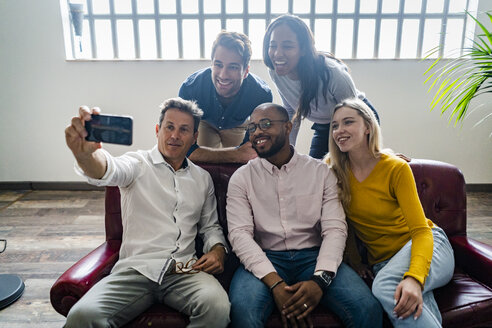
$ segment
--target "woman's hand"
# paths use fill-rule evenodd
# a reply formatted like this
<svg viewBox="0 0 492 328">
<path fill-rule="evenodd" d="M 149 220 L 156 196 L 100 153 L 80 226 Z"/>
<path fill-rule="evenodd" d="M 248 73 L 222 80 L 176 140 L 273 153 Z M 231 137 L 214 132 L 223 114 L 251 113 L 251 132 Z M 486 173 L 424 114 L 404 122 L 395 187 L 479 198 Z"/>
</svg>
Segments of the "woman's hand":
<svg viewBox="0 0 492 328">
<path fill-rule="evenodd" d="M 422 313 L 423 307 L 422 287 L 420 283 L 413 277 L 407 276 L 401 281 L 397 287 L 394 295 L 395 307 L 393 313 L 396 317 L 400 319 L 404 319 L 413 314 L 414 314 L 414 320 L 418 319 Z"/>
</svg>

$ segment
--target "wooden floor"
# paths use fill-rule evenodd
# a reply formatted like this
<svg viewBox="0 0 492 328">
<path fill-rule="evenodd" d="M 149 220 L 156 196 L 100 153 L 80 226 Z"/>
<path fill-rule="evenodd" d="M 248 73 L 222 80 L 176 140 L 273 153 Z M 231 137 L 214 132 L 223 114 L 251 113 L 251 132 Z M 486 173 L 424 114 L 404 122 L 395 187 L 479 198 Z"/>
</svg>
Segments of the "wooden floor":
<svg viewBox="0 0 492 328">
<path fill-rule="evenodd" d="M 7 250 L 0 255 L 0 274 L 7 273 L 17 274 L 24 280 L 26 288 L 21 298 L 10 306 L 0 311 L 0 328 L 40 327 L 58 328 L 64 325 L 64 317 L 55 312 L 49 301 L 49 291 L 56 278 L 75 262 L 104 241 L 104 193 L 100 191 L 0 191 L 0 237 L 8 240 Z M 468 232 L 471 237 L 492 245 L 492 193 L 474 192 L 468 194 Z"/>
</svg>

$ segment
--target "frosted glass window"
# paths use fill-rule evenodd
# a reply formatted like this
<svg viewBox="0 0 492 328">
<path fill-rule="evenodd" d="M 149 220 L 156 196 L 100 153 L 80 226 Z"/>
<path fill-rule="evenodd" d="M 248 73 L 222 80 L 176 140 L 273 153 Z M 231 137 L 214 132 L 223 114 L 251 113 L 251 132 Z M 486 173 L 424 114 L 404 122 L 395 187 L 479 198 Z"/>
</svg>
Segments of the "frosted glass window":
<svg viewBox="0 0 492 328">
<path fill-rule="evenodd" d="M 241 19 L 228 19 L 226 22 L 226 29 L 229 31 L 239 32 L 243 33 L 243 20 Z"/>
<path fill-rule="evenodd" d="M 212 43 L 220 29 L 247 33 L 252 41 L 253 53 L 252 58 L 260 59 L 262 55 L 261 47 L 266 24 L 290 10 L 297 15 L 312 29 L 318 49 L 334 52 L 344 58 L 374 58 L 381 59 L 404 58 L 421 58 L 430 49 L 441 46 L 438 55 L 456 57 L 452 49 L 470 46 L 474 36 L 476 23 L 465 14 L 464 9 L 472 13 L 478 11 L 478 2 L 487 0 L 291 0 L 90 0 L 59 0 L 64 11 L 72 1 L 84 4 L 84 31 L 82 37 L 74 35 L 74 29 L 69 15 L 62 15 L 64 30 L 68 27 L 65 50 L 68 59 L 88 58 L 93 59 L 109 59 L 115 57 L 129 59 L 139 58 L 150 59 L 195 59 L 201 56 L 208 58 Z M 445 27 L 445 37 L 440 37 L 440 22 L 448 22 Z M 138 37 L 134 38 L 134 31 L 138 29 Z M 157 19 L 160 29 L 154 26 Z M 119 46 L 115 49 L 111 49 L 114 43 Z M 337 29 L 332 31 L 334 21 Z M 86 8 L 89 2 L 93 8 Z M 115 13 L 109 12 L 112 7 Z"/>
<path fill-rule="evenodd" d="M 110 7 L 109 6 L 109 1 L 107 0 L 99 0 L 97 1 L 92 1 L 92 10 L 94 14 L 109 14 Z"/>
<path fill-rule="evenodd" d="M 226 12 L 229 13 L 242 13 L 243 11 L 243 1 L 233 0 L 226 0 Z"/>
<path fill-rule="evenodd" d="M 450 0 L 449 3 L 449 7 L 448 12 L 451 13 L 463 13 L 466 7 L 466 1 L 468 0 Z"/>
<path fill-rule="evenodd" d="M 91 58 L 92 56 L 92 47 L 89 33 L 83 33 L 81 40 L 81 45 L 77 39 L 74 46 L 75 48 L 75 58 Z M 84 20 L 83 25 L 83 30 L 88 31 L 89 31 L 89 25 L 87 20 Z"/>
<path fill-rule="evenodd" d="M 397 13 L 399 10 L 399 0 L 381 0 L 383 1 L 382 6 L 382 13 Z"/>
<path fill-rule="evenodd" d="M 331 0 L 325 0 L 321 1 L 316 1 L 315 12 L 318 13 L 332 13 L 333 7 L 333 1 Z"/>
<path fill-rule="evenodd" d="M 176 1 L 174 0 L 159 0 L 159 9 L 160 13 L 167 14 L 175 14 L 176 12 Z"/>
<path fill-rule="evenodd" d="M 427 5 L 426 12 L 429 13 L 438 13 L 443 11 L 444 4 L 444 0 L 433 0 L 431 1 L 427 1 Z"/>
<path fill-rule="evenodd" d="M 315 41 L 316 49 L 320 51 L 332 52 L 331 45 L 331 38 L 332 30 L 331 26 L 332 22 L 330 19 L 318 19 L 315 23 Z"/>
<path fill-rule="evenodd" d="M 131 59 L 135 57 L 134 37 L 133 30 L 133 24 L 132 20 L 117 20 L 117 33 L 118 55 L 119 59 Z"/>
<path fill-rule="evenodd" d="M 407 19 L 403 21 L 402 30 L 402 34 L 400 52 L 400 58 L 416 58 L 417 54 L 417 50 L 419 27 L 419 20 L 415 19 Z"/>
<path fill-rule="evenodd" d="M 152 0 L 138 0 L 137 2 L 136 0 L 137 6 L 137 12 L 141 14 L 150 14 L 154 13 L 154 1 Z"/>
<path fill-rule="evenodd" d="M 264 19 L 251 19 L 249 27 L 249 37 L 251 41 L 252 49 L 252 59 L 261 59 L 262 57 L 263 38 L 265 33 L 265 25 L 266 23 Z"/>
<path fill-rule="evenodd" d="M 288 0 L 271 0 L 271 12 L 274 13 L 284 13 L 288 12 Z"/>
<path fill-rule="evenodd" d="M 355 11 L 355 0 L 344 0 L 342 1 L 338 1 L 338 12 L 343 13 L 354 13 Z"/>
<path fill-rule="evenodd" d="M 211 58 L 211 54 L 213 43 L 221 30 L 221 24 L 220 20 L 214 19 L 216 20 L 206 20 L 204 21 L 205 47 L 205 58 Z"/>
<path fill-rule="evenodd" d="M 357 46 L 357 58 L 374 58 L 374 47 L 375 25 L 375 20 L 371 19 L 361 19 L 359 22 L 358 45 Z"/>
<path fill-rule="evenodd" d="M 459 50 L 461 46 L 461 36 L 460 34 L 463 29 L 463 21 L 459 19 L 448 19 L 446 27 L 446 36 L 444 51 L 444 57 L 456 57 L 460 55 Z"/>
<path fill-rule="evenodd" d="M 195 32 L 198 31 L 198 20 L 183 20 L 183 55 L 185 58 L 196 59 L 200 58 L 200 47 L 199 34 Z"/>
<path fill-rule="evenodd" d="M 379 53 L 378 58 L 395 58 L 396 41 L 397 25 L 397 20 L 390 19 L 386 19 L 381 21 L 381 28 L 379 44 Z"/>
<path fill-rule="evenodd" d="M 375 13 L 377 12 L 378 0 L 365 0 L 360 2 L 360 13 Z"/>
<path fill-rule="evenodd" d="M 204 1 L 204 13 L 208 14 L 209 13 L 220 13 L 221 11 L 221 0 L 206 0 L 208 1 Z"/>
<path fill-rule="evenodd" d="M 98 58 L 105 59 L 110 59 L 114 58 L 113 48 L 112 44 L 111 27 L 111 22 L 108 20 L 96 20 L 94 24 L 95 24 L 96 42 L 97 52 Z"/>
<path fill-rule="evenodd" d="M 249 4 L 248 9 L 249 13 L 265 13 L 265 2 L 263 1 L 249 1 L 248 4 Z"/>
<path fill-rule="evenodd" d="M 441 27 L 442 23 L 441 19 L 427 19 L 425 22 L 425 30 L 423 38 L 422 51 L 422 57 L 426 57 L 430 51 L 435 49 L 439 45 L 441 32 Z M 438 53 L 435 53 L 431 58 L 438 58 Z"/>
<path fill-rule="evenodd" d="M 422 5 L 421 0 L 412 0 L 410 1 L 405 1 L 404 12 L 407 13 L 420 13 L 421 11 L 421 7 Z"/>
<path fill-rule="evenodd" d="M 132 13 L 132 7 L 131 0 L 114 0 L 114 7 L 115 13 L 120 14 L 127 14 Z"/>
<path fill-rule="evenodd" d="M 339 19 L 337 23 L 336 42 L 335 55 L 340 58 L 352 58 L 353 30 L 353 19 Z"/>
<path fill-rule="evenodd" d="M 294 14 L 309 13 L 310 11 L 310 1 L 302 0 L 294 0 L 293 5 L 293 10 Z"/>
<path fill-rule="evenodd" d="M 177 24 L 176 20 L 161 20 L 161 34 L 162 56 L 165 59 L 174 59 L 179 58 L 179 54 L 177 32 Z"/>
<path fill-rule="evenodd" d="M 183 13 L 188 14 L 194 14 L 198 13 L 198 1 L 194 0 L 181 0 L 181 9 Z"/>
<path fill-rule="evenodd" d="M 155 24 L 155 20 L 139 20 L 139 28 L 140 50 L 140 57 L 144 59 L 149 59 L 156 58 L 156 45 Z"/>
</svg>

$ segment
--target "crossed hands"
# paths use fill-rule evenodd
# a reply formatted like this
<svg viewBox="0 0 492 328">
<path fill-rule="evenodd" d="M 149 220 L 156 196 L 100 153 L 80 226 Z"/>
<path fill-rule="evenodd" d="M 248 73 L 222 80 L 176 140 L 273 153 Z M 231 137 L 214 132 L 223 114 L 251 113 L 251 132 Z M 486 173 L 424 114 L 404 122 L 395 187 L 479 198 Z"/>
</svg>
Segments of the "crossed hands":
<svg viewBox="0 0 492 328">
<path fill-rule="evenodd" d="M 284 328 L 290 327 L 297 328 L 313 327 L 313 323 L 309 314 L 314 310 L 320 301 L 323 294 L 322 289 L 313 281 L 310 280 L 306 281 L 302 281 L 290 286 L 283 282 L 273 289 L 273 297 L 278 309 L 281 314 L 282 324 Z"/>
</svg>

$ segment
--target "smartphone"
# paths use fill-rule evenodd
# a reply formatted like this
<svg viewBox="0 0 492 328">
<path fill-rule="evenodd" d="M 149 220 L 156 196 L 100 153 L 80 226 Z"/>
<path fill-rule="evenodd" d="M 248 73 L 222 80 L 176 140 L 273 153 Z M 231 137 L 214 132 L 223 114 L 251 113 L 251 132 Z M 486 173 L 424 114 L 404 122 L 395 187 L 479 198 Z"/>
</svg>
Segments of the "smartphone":
<svg viewBox="0 0 492 328">
<path fill-rule="evenodd" d="M 103 115 L 99 115 L 91 114 L 91 120 L 85 122 L 85 127 L 88 134 L 85 140 L 91 141 L 125 145 L 132 145 L 133 118 L 129 116 Z"/>
</svg>

